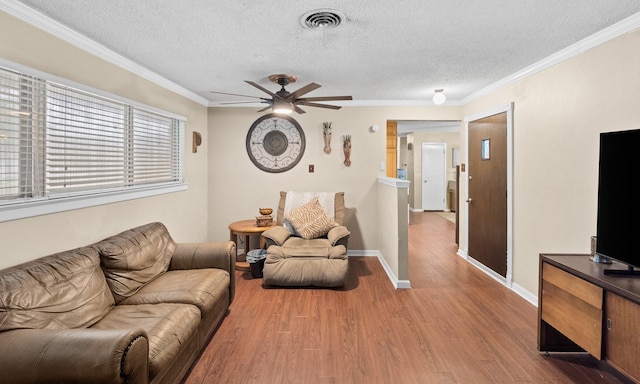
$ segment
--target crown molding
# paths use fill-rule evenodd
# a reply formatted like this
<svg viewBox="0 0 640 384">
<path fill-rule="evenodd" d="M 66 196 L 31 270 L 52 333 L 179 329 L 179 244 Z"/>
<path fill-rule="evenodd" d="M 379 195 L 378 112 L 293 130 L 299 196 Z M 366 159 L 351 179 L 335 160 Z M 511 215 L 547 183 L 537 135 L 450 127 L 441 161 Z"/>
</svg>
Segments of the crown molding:
<svg viewBox="0 0 640 384">
<path fill-rule="evenodd" d="M 208 106 L 208 100 L 185 88 L 136 63 L 107 48 L 71 29 L 37 11 L 15 0 L 3 0 L 0 4 L 0 10 L 5 12 L 23 21 L 81 49 L 96 56 L 144 78 L 160 86 L 187 98 L 195 102 L 204 106 Z"/>
<path fill-rule="evenodd" d="M 640 12 L 639 12 L 576 43 L 547 57 L 546 58 L 484 88 L 460 100 L 461 104 L 467 104 L 480 98 L 488 95 L 508 85 L 515 83 L 553 66 L 585 52 L 590 49 L 607 42 L 624 34 L 632 31 L 640 27 Z"/>
</svg>

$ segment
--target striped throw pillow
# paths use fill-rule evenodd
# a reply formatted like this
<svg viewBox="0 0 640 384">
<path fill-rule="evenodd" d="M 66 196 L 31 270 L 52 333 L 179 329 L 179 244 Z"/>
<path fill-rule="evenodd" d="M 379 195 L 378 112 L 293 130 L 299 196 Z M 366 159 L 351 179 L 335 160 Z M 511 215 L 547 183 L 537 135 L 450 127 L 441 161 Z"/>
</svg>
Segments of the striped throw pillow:
<svg viewBox="0 0 640 384">
<path fill-rule="evenodd" d="M 324 236 L 333 228 L 339 225 L 329 217 L 323 209 L 317 197 L 315 197 L 307 203 L 299 207 L 292 210 L 285 218 L 289 221 L 300 236 L 305 239 L 312 239 Z"/>
</svg>

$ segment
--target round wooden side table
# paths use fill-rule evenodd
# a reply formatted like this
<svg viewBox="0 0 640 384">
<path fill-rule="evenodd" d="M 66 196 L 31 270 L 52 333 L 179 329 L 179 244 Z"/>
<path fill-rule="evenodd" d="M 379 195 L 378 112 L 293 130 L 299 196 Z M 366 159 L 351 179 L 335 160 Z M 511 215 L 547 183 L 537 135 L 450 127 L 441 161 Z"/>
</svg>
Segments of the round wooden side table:
<svg viewBox="0 0 640 384">
<path fill-rule="evenodd" d="M 244 254 L 238 254 L 236 261 L 236 269 L 244 271 L 249 271 L 249 264 L 246 260 L 246 255 L 250 250 L 250 236 L 259 234 L 260 238 L 259 246 L 261 250 L 265 247 L 266 243 L 265 239 L 260 235 L 265 231 L 275 225 L 275 221 L 271 226 L 263 226 L 261 227 L 257 226 L 255 218 L 248 220 L 243 220 L 234 222 L 229 224 L 230 236 L 230 240 L 238 244 L 238 237 L 243 235 L 244 247 Z"/>
</svg>

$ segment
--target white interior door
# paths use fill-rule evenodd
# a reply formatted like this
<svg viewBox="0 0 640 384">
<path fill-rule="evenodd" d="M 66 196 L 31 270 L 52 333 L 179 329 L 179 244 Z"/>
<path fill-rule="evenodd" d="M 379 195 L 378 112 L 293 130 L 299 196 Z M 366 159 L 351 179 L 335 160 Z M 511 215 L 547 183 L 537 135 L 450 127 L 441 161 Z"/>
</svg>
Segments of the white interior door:
<svg viewBox="0 0 640 384">
<path fill-rule="evenodd" d="M 445 210 L 446 189 L 446 143 L 422 143 L 422 210 L 442 211 Z"/>
</svg>

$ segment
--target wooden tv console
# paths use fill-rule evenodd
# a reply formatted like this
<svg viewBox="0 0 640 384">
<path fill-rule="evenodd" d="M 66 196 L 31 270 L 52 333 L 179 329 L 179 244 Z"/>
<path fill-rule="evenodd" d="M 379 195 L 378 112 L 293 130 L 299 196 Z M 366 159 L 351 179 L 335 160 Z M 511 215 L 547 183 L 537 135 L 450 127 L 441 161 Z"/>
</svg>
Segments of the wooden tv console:
<svg viewBox="0 0 640 384">
<path fill-rule="evenodd" d="M 607 265 L 592 262 L 589 255 L 579 254 L 540 254 L 539 270 L 538 319 L 538 350 L 542 352 L 587 352 L 598 359 L 606 361 L 610 365 L 636 382 L 640 382 L 640 277 L 609 276 L 604 274 L 605 268 L 626 269 L 626 265 L 617 262 Z"/>
</svg>

